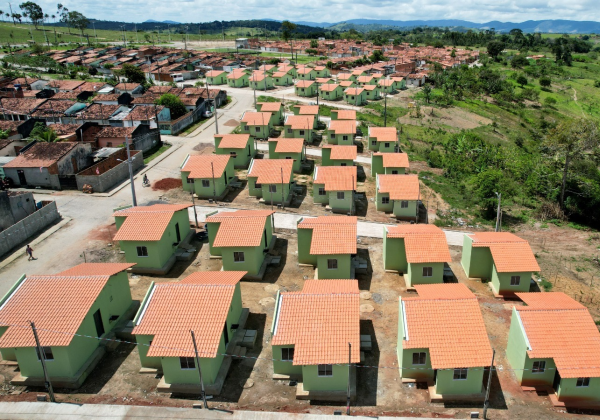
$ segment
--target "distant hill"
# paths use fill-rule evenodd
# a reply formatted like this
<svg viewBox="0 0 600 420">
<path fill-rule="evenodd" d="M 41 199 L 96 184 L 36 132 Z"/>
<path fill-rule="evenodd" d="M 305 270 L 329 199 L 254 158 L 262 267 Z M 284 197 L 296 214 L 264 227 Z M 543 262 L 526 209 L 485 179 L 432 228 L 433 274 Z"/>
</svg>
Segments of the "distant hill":
<svg viewBox="0 0 600 420">
<path fill-rule="evenodd" d="M 156 23 L 173 24 L 182 24 L 179 22 L 169 20 L 159 21 L 151 19 L 145 21 L 142 23 Z"/>
</svg>

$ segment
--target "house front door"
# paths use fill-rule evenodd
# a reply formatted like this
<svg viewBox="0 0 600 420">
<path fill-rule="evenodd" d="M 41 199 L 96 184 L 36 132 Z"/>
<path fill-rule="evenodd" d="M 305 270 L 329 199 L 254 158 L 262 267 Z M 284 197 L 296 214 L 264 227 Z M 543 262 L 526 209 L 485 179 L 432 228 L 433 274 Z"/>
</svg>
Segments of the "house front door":
<svg viewBox="0 0 600 420">
<path fill-rule="evenodd" d="M 104 326 L 103 325 L 101 313 L 100 309 L 98 309 L 93 315 L 97 336 L 98 337 L 102 337 L 102 336 L 105 332 Z"/>
<path fill-rule="evenodd" d="M 227 322 L 226 321 L 224 327 L 223 331 L 225 340 L 225 346 L 226 348 L 229 342 L 228 330 L 227 326 Z"/>
<path fill-rule="evenodd" d="M 179 225 L 177 222 L 175 225 L 176 237 L 177 244 L 181 242 L 181 237 L 180 232 Z"/>
<path fill-rule="evenodd" d="M 561 377 L 559 373 L 558 369 L 556 369 L 553 382 L 553 388 L 556 392 L 557 391 L 561 381 Z"/>
<path fill-rule="evenodd" d="M 23 170 L 17 170 L 17 172 L 19 180 L 20 185 L 27 185 L 27 181 Z"/>
</svg>

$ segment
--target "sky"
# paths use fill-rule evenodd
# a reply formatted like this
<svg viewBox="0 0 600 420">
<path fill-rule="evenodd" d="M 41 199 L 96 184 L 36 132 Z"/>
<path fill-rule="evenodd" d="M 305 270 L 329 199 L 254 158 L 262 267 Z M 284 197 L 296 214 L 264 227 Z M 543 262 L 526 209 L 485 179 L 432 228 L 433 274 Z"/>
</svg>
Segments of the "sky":
<svg viewBox="0 0 600 420">
<path fill-rule="evenodd" d="M 241 1 L 223 0 L 218 1 L 196 0 L 79 0 L 75 1 L 63 1 L 63 5 L 72 11 L 79 11 L 89 18 L 131 22 L 142 22 L 148 19 L 153 19 L 158 21 L 171 20 L 184 23 L 191 22 L 205 22 L 217 20 L 258 19 L 268 18 L 280 20 L 323 22 L 339 22 L 352 19 L 433 20 L 444 19 L 459 19 L 480 23 L 496 20 L 504 22 L 520 22 L 529 20 L 559 19 L 600 21 L 600 8 L 597 0 L 572 0 L 568 1 L 548 0 L 384 0 L 362 0 L 358 1 L 340 0 L 245 0 Z M 56 14 L 57 2 L 39 1 L 38 3 L 48 15 Z M 12 3 L 13 12 L 17 12 L 19 2 Z M 9 12 L 8 3 L 3 7 Z"/>
</svg>

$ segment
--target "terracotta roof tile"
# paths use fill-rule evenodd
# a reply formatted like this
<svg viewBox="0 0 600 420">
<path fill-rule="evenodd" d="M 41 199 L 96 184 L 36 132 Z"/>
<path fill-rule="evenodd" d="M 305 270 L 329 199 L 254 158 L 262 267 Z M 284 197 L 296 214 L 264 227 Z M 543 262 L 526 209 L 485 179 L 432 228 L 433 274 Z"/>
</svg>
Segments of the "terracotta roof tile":
<svg viewBox="0 0 600 420">
<path fill-rule="evenodd" d="M 271 118 L 272 114 L 271 112 L 245 112 L 241 121 L 246 123 L 250 126 L 264 126 L 268 125 Z"/>
<path fill-rule="evenodd" d="M 257 105 L 261 105 L 261 112 L 271 112 L 275 113 L 281 111 L 283 104 L 279 102 L 258 102 Z"/>
<path fill-rule="evenodd" d="M 295 83 L 295 87 L 300 88 L 307 88 L 313 85 L 315 82 L 311 80 L 300 80 Z"/>
<path fill-rule="evenodd" d="M 331 120 L 329 123 L 328 130 L 336 134 L 356 134 L 357 128 L 356 121 L 352 120 Z"/>
<path fill-rule="evenodd" d="M 294 351 L 293 365 L 339 364 L 349 363 L 349 347 L 347 343 L 351 343 L 350 362 L 355 363 L 360 363 L 360 331 L 359 298 L 358 282 L 354 280 L 307 280 L 304 284 L 303 291 L 282 293 L 279 300 L 280 308 L 274 330 L 272 345 L 294 345 Z"/>
<path fill-rule="evenodd" d="M 492 351 L 478 303 L 476 298 L 464 284 L 416 285 L 419 297 L 400 299 L 403 305 L 407 328 L 403 342 L 403 349 L 423 348 L 429 349 L 432 369 L 441 369 L 481 367 L 489 366 L 491 359 Z"/>
<path fill-rule="evenodd" d="M 163 204 L 155 204 L 157 205 L 132 207 L 115 212 L 112 216 L 119 217 L 127 217 L 116 234 L 113 240 L 136 241 L 160 241 L 175 212 L 188 208 L 192 204 L 179 204 L 175 205 Z"/>
<path fill-rule="evenodd" d="M 288 115 L 285 120 L 284 125 L 293 129 L 308 130 L 312 129 L 314 124 L 314 116 L 310 115 Z"/>
<path fill-rule="evenodd" d="M 208 77 L 217 77 L 225 72 L 221 70 L 211 70 L 207 72 L 206 72 L 205 76 Z"/>
<path fill-rule="evenodd" d="M 333 83 L 331 84 L 324 84 L 319 87 L 320 90 L 330 92 L 336 90 L 341 85 Z"/>
<path fill-rule="evenodd" d="M 532 251 L 527 241 L 509 232 L 483 232 L 467 235 L 473 239 L 473 247 L 489 247 L 497 272 L 536 272 L 541 270 Z"/>
<path fill-rule="evenodd" d="M 330 145 L 325 145 L 321 148 L 331 149 L 330 155 L 330 159 L 343 160 L 355 160 L 357 156 L 357 146 L 355 145 L 350 146 Z"/>
<path fill-rule="evenodd" d="M 246 272 L 197 272 L 179 282 L 154 284 L 154 289 L 142 315 L 134 327 L 133 334 L 140 335 L 152 335 L 153 337 L 147 356 L 152 357 L 191 357 L 195 356 L 190 330 L 194 331 L 199 356 L 207 358 L 216 357 L 223 332 L 223 328 L 229 311 L 237 284 Z M 173 302 L 177 302 L 177 310 L 173 311 Z"/>
<path fill-rule="evenodd" d="M 356 120 L 356 111 L 354 110 L 334 110 L 330 111 L 333 113 L 337 113 L 337 119 L 340 120 Z"/>
<path fill-rule="evenodd" d="M 543 293 L 535 292 L 530 293 L 516 293 L 516 295 L 528 306 L 520 307 L 519 310 L 527 310 L 531 309 L 535 310 L 540 309 L 545 309 L 549 310 L 556 309 L 586 309 L 586 307 L 562 292 Z"/>
<path fill-rule="evenodd" d="M 132 263 L 83 263 L 68 269 L 55 274 L 55 276 L 111 276 L 126 270 L 136 264 Z"/>
<path fill-rule="evenodd" d="M 52 165 L 58 161 L 78 145 L 80 143 L 70 142 L 58 142 L 54 143 L 38 142 L 10 162 L 4 165 L 4 168 L 25 168 L 23 167 L 35 168 L 39 167 L 46 168 Z"/>
<path fill-rule="evenodd" d="M 130 137 L 137 127 L 114 127 L 110 126 L 102 129 L 96 136 L 98 138 L 119 138 Z"/>
<path fill-rule="evenodd" d="M 390 167 L 394 167 L 409 168 L 409 161 L 407 153 L 374 153 L 375 156 L 382 156 L 383 167 L 385 168 Z"/>
<path fill-rule="evenodd" d="M 218 230 L 213 243 L 213 247 L 231 247 L 260 246 L 267 219 L 275 212 L 264 210 L 240 210 L 233 212 L 222 212 L 212 216 L 207 217 L 206 223 L 220 223 Z"/>
<path fill-rule="evenodd" d="M 420 197 L 419 180 L 417 175 L 405 175 L 377 174 L 377 188 L 380 193 L 389 193 L 390 199 L 393 200 L 418 200 Z"/>
<path fill-rule="evenodd" d="M 357 217 L 351 216 L 320 216 L 316 218 L 305 218 L 297 225 L 298 229 L 313 229 L 310 250 L 310 254 L 317 255 L 350 254 L 355 254 L 357 249 L 356 243 L 357 235 Z"/>
<path fill-rule="evenodd" d="M 434 225 L 422 224 L 416 224 L 412 225 L 398 225 L 387 228 L 387 238 L 404 238 L 406 256 L 409 263 L 446 262 L 451 262 L 451 258 L 445 234 L 441 229 Z"/>
<path fill-rule="evenodd" d="M 317 105 L 300 105 L 296 106 L 298 109 L 298 115 L 314 115 L 314 116 L 318 115 L 319 111 L 319 106 Z"/>
<path fill-rule="evenodd" d="M 244 149 L 248 144 L 250 138 L 250 134 L 227 134 L 223 135 L 215 134 L 214 138 L 221 137 L 221 140 L 219 144 L 218 148 L 223 149 L 227 148 L 232 149 Z"/>
<path fill-rule="evenodd" d="M 120 83 L 115 86 L 115 89 L 120 90 L 133 90 L 137 88 L 142 85 L 135 83 Z"/>
<path fill-rule="evenodd" d="M 324 184 L 325 190 L 328 191 L 354 191 L 357 187 L 357 166 L 348 166 L 344 167 L 340 166 L 331 166 L 321 167 L 315 167 L 313 183 L 318 184 Z"/>
<path fill-rule="evenodd" d="M 181 171 L 190 172 L 188 178 L 206 179 L 207 178 L 220 178 L 225 170 L 230 160 L 230 155 L 216 155 L 210 154 L 208 155 L 192 155 L 185 161 Z"/>
<path fill-rule="evenodd" d="M 345 90 L 344 93 L 348 95 L 360 95 L 365 90 L 362 88 L 349 88 Z M 350 83 L 348 82 L 341 82 L 342 87 L 344 84 L 345 83 Z"/>
<path fill-rule="evenodd" d="M 368 133 L 369 135 L 369 139 L 372 140 L 374 139 L 379 142 L 385 141 L 388 142 L 394 142 L 398 141 L 397 138 L 396 128 L 392 127 L 369 127 Z"/>
<path fill-rule="evenodd" d="M 292 176 L 293 166 L 293 160 L 289 159 L 253 159 L 251 162 L 247 177 L 256 177 L 256 183 L 261 184 L 274 184 L 289 183 Z"/>
<path fill-rule="evenodd" d="M 304 145 L 304 138 L 273 138 L 268 141 L 276 143 L 275 150 L 276 153 L 301 153 L 303 149 Z"/>
</svg>

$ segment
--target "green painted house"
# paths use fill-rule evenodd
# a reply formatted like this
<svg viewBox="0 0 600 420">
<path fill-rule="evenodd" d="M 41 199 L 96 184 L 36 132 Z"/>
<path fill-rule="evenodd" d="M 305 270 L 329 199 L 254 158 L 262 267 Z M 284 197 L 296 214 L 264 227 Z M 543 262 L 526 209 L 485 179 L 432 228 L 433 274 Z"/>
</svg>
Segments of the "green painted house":
<svg viewBox="0 0 600 420">
<path fill-rule="evenodd" d="M 300 138 L 296 139 L 282 137 L 284 138 L 273 138 L 268 140 L 269 154 L 269 159 L 289 159 L 293 161 L 293 172 L 299 173 L 302 169 L 302 164 L 305 160 L 305 152 L 304 139 Z"/>
<path fill-rule="evenodd" d="M 370 126 L 368 129 L 368 140 L 369 150 L 381 153 L 394 153 L 399 151 L 399 141 L 396 128 L 394 127 L 380 127 Z"/>
<path fill-rule="evenodd" d="M 357 252 L 356 242 L 357 238 L 357 218 L 353 216 L 321 216 L 314 218 L 302 218 L 297 222 L 298 240 L 298 264 L 311 265 L 316 268 L 316 279 L 350 279 L 355 278 L 355 269 L 353 263 L 354 256 Z"/>
<path fill-rule="evenodd" d="M 394 83 L 394 89 L 397 90 L 402 90 L 406 89 L 406 79 L 403 77 L 392 77 L 391 79 Z"/>
<path fill-rule="evenodd" d="M 394 80 L 390 79 L 381 79 L 377 82 L 379 88 L 380 88 L 381 92 L 388 94 L 392 94 L 392 93 L 396 92 L 396 83 Z"/>
<path fill-rule="evenodd" d="M 343 146 L 351 146 L 355 145 L 355 141 L 357 130 L 357 126 L 356 121 L 350 120 L 332 120 L 328 122 L 327 132 L 326 130 L 328 144 Z"/>
<path fill-rule="evenodd" d="M 232 155 L 224 155 L 216 154 L 214 155 L 188 155 L 181 166 L 182 187 L 184 191 L 193 192 L 198 198 L 205 199 L 220 199 L 227 194 L 229 185 L 235 178 L 234 163 Z"/>
<path fill-rule="evenodd" d="M 206 393 L 219 396 L 231 363 L 233 348 L 237 345 L 236 334 L 242 327 L 248 310 L 242 308 L 240 281 L 246 273 L 245 271 L 198 271 L 177 282 L 159 283 L 152 282 L 148 291 L 135 318 L 133 332 L 138 346 L 141 368 L 140 373 L 163 373 L 157 388 L 159 392 L 200 394 L 202 390 L 198 372 L 199 364 Z M 195 354 L 190 331 L 194 331 L 195 342 L 199 355 Z M 172 310 L 174 301 L 178 310 Z"/>
<path fill-rule="evenodd" d="M 315 69 L 315 68 L 304 66 L 305 67 L 300 67 L 296 69 L 296 73 L 298 81 L 313 81 L 318 77 L 320 77 Z"/>
<path fill-rule="evenodd" d="M 339 81 L 339 85 L 341 86 L 344 91 L 349 88 L 354 88 L 358 87 L 358 84 L 355 82 L 351 80 L 346 80 L 348 81 Z"/>
<path fill-rule="evenodd" d="M 293 179 L 293 169 L 294 161 L 290 159 L 253 159 L 250 165 L 247 176 L 248 180 L 249 195 L 260 199 L 260 202 L 267 204 L 287 204 L 291 199 Z"/>
<path fill-rule="evenodd" d="M 388 175 L 376 174 L 376 210 L 393 214 L 397 219 L 410 220 L 418 220 L 418 213 L 420 202 L 420 188 L 418 175 Z"/>
<path fill-rule="evenodd" d="M 258 90 L 265 90 L 272 89 L 274 86 L 272 77 L 267 72 L 259 71 L 255 71 L 250 75 L 249 80 L 250 88 Z"/>
<path fill-rule="evenodd" d="M 356 111 L 354 110 L 349 110 L 341 109 L 337 110 L 333 109 L 332 111 L 331 109 L 331 120 L 356 120 Z"/>
<path fill-rule="evenodd" d="M 269 138 L 273 127 L 273 114 L 270 112 L 257 112 L 245 111 L 242 117 L 240 125 L 240 132 L 243 134 L 250 134 L 251 138 L 264 139 Z"/>
<path fill-rule="evenodd" d="M 273 84 L 276 86 L 292 86 L 293 84 L 293 77 L 290 73 L 282 71 L 278 71 L 272 74 Z"/>
<path fill-rule="evenodd" d="M 215 150 L 215 154 L 220 155 L 228 155 L 233 162 L 233 167 L 241 169 L 248 168 L 250 161 L 256 154 L 254 142 L 251 138 L 249 134 L 214 134 Z"/>
<path fill-rule="evenodd" d="M 347 88 L 344 92 L 344 101 L 352 105 L 359 106 L 367 104 L 367 96 L 366 91 L 362 88 L 358 88 L 353 87 Z"/>
<path fill-rule="evenodd" d="M 324 84 L 319 87 L 319 95 L 321 99 L 330 101 L 341 100 L 343 97 L 343 88 L 338 84 Z"/>
<path fill-rule="evenodd" d="M 227 75 L 227 83 L 229 87 L 240 88 L 249 86 L 249 74 L 243 69 L 235 69 Z"/>
<path fill-rule="evenodd" d="M 273 378 L 283 380 L 294 379 L 298 381 L 296 399 L 346 401 L 348 388 L 351 400 L 355 398 L 356 390 L 356 364 L 360 363 L 360 339 L 359 298 L 358 282 L 354 280 L 306 280 L 301 291 L 278 293 L 271 328 L 271 339 L 273 363 Z"/>
<path fill-rule="evenodd" d="M 206 215 L 206 219 L 209 242 L 209 249 L 211 257 L 221 257 L 224 271 L 246 271 L 245 279 L 261 279 L 264 274 L 267 262 L 266 257 L 268 250 L 272 248 L 276 239 L 273 233 L 273 212 L 268 210 L 240 210 L 231 212 L 214 212 Z"/>
<path fill-rule="evenodd" d="M 313 115 L 289 115 L 285 117 L 283 135 L 287 138 L 303 138 L 308 143 L 312 143 L 312 141 L 315 123 L 315 119 Z"/>
<path fill-rule="evenodd" d="M 285 114 L 283 103 L 279 102 L 257 102 L 256 106 L 258 112 L 271 112 L 271 120 L 270 120 L 273 125 L 282 125 L 284 120 Z"/>
<path fill-rule="evenodd" d="M 291 75 L 293 79 L 294 78 L 296 77 L 296 69 L 294 66 L 286 64 L 282 64 L 276 71 L 277 72 L 282 72 Z"/>
<path fill-rule="evenodd" d="M 444 264 L 452 262 L 445 234 L 441 229 L 434 225 L 422 224 L 402 224 L 383 228 L 383 262 L 385 271 L 397 272 L 404 276 L 406 287 L 411 288 L 418 284 L 438 284 L 444 282 Z"/>
<path fill-rule="evenodd" d="M 208 85 L 222 85 L 227 84 L 227 75 L 228 75 L 225 71 L 219 70 L 211 70 L 206 73 L 206 81 Z"/>
<path fill-rule="evenodd" d="M 0 301 L 0 353 L 2 360 L 18 362 L 19 372 L 10 382 L 17 386 L 43 386 L 45 381 L 41 358 L 43 357 L 51 383 L 58 388 L 78 388 L 91 373 L 105 353 L 108 342 L 86 337 L 112 338 L 116 327 L 121 326 L 132 317 L 139 302 L 132 301 L 128 277 L 126 270 L 134 265 L 129 263 L 84 263 L 59 273 L 50 275 L 21 276 Z M 38 348 L 29 322 L 34 322 L 42 352 Z"/>
<path fill-rule="evenodd" d="M 319 203 L 326 206 L 327 209 L 335 213 L 342 213 L 351 215 L 355 213 L 355 197 L 357 185 L 357 166 L 327 166 L 323 167 L 317 166 L 314 171 L 313 178 L 313 199 L 314 203 Z"/>
<path fill-rule="evenodd" d="M 463 250 L 461 264 L 468 278 L 480 278 L 488 281 L 495 295 L 509 297 L 518 292 L 529 292 L 533 272 L 539 272 L 540 268 L 532 251 L 527 241 L 507 232 L 480 232 L 482 233 L 468 234 L 464 235 Z"/>
<path fill-rule="evenodd" d="M 311 116 L 314 118 L 313 123 L 313 128 L 317 128 L 318 124 L 319 114 L 319 105 L 292 105 L 291 109 L 294 115 L 299 116 Z"/>
<path fill-rule="evenodd" d="M 375 177 L 378 174 L 389 174 L 393 175 L 400 174 L 406 174 L 409 168 L 409 164 L 408 155 L 405 153 L 386 153 L 374 152 L 371 157 L 371 176 Z"/>
<path fill-rule="evenodd" d="M 113 239 L 119 242 L 119 247 L 125 254 L 125 261 L 136 264 L 131 270 L 135 272 L 153 274 L 166 274 L 176 261 L 176 251 L 179 245 L 188 243 L 193 233 L 190 227 L 188 208 L 192 204 L 154 204 L 156 205 L 129 207 L 118 209 L 114 214 L 117 232 Z"/>
<path fill-rule="evenodd" d="M 295 84 L 295 95 L 303 97 L 312 97 L 317 95 L 317 85 L 315 81 L 311 80 L 305 80 L 299 79 Z"/>
<path fill-rule="evenodd" d="M 340 83 L 344 81 L 350 81 L 355 82 L 357 78 L 357 77 L 350 73 L 338 73 L 336 76 L 336 80 Z"/>
<path fill-rule="evenodd" d="M 354 161 L 357 157 L 357 145 L 349 146 L 327 145 L 323 145 L 321 150 L 322 152 L 322 161 L 321 166 L 354 166 Z"/>
<path fill-rule="evenodd" d="M 418 297 L 399 298 L 399 310 L 397 354 L 401 377 L 403 382 L 427 383 L 431 402 L 467 401 L 482 401 L 485 397 L 483 390 L 484 370 L 490 366 L 492 351 L 476 296 L 462 283 L 415 285 Z"/>
<path fill-rule="evenodd" d="M 521 386 L 547 391 L 554 406 L 572 408 L 600 408 L 600 368 L 598 364 L 600 357 L 600 332 L 587 308 L 561 291 L 548 293 L 517 293 L 527 306 L 513 306 L 506 356 L 515 375 Z"/>
<path fill-rule="evenodd" d="M 372 101 L 381 99 L 381 89 L 376 85 L 366 85 L 362 87 L 365 91 L 367 100 Z"/>
<path fill-rule="evenodd" d="M 331 73 L 329 69 L 325 66 L 315 66 L 314 69 L 316 72 L 316 77 L 319 78 L 327 78 L 331 77 Z"/>
<path fill-rule="evenodd" d="M 377 86 L 377 79 L 370 75 L 363 75 L 358 77 L 357 76 L 356 82 L 357 80 L 358 85 L 362 87 L 369 85 Z"/>
</svg>

